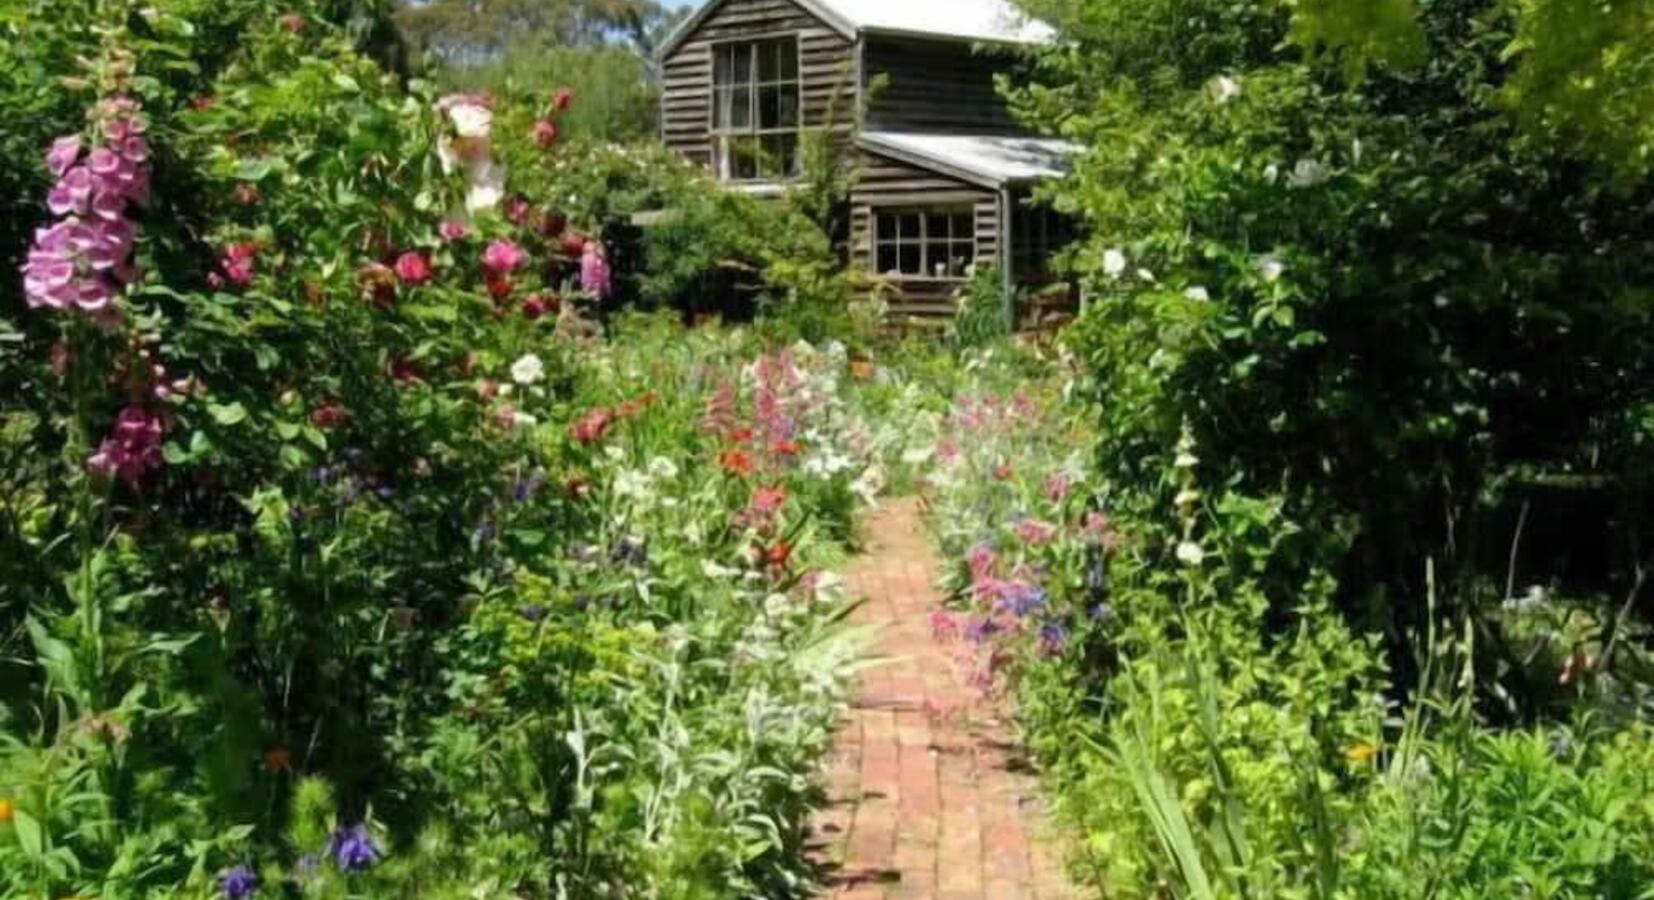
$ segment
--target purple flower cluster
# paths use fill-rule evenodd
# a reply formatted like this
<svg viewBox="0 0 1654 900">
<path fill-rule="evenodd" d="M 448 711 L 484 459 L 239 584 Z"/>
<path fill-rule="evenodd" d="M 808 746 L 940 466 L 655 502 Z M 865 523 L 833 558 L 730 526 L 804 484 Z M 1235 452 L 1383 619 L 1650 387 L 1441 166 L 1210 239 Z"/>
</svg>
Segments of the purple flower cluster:
<svg viewBox="0 0 1654 900">
<path fill-rule="evenodd" d="M 612 274 L 603 247 L 595 241 L 587 241 L 583 249 L 581 263 L 581 287 L 584 292 L 600 300 L 609 297 L 612 292 Z"/>
<path fill-rule="evenodd" d="M 380 852 L 371 834 L 365 825 L 358 824 L 353 826 L 342 826 L 334 832 L 329 843 L 328 852 L 339 869 L 346 873 L 358 872 L 370 868 L 380 860 Z"/>
<path fill-rule="evenodd" d="M 247 900 L 257 894 L 261 883 L 251 868 L 245 865 L 238 865 L 223 872 L 218 879 L 222 895 L 228 900 Z"/>
<path fill-rule="evenodd" d="M 132 205 L 147 205 L 150 192 L 149 146 L 135 100 L 120 97 L 100 104 L 102 144 L 89 150 L 79 134 L 57 139 L 46 155 L 47 168 L 58 180 L 47 199 L 47 207 L 59 221 L 38 230 L 23 269 L 25 294 L 30 307 L 79 311 L 104 324 L 113 324 L 120 316 L 114 302 L 122 286 L 132 283 L 138 275 L 131 261 L 138 231 L 126 214 Z"/>
<path fill-rule="evenodd" d="M 111 432 L 87 462 L 88 469 L 96 475 L 107 478 L 119 477 L 131 485 L 137 485 L 146 473 L 162 464 L 162 443 L 166 425 L 161 416 L 140 405 L 126 406 L 119 414 Z"/>
</svg>

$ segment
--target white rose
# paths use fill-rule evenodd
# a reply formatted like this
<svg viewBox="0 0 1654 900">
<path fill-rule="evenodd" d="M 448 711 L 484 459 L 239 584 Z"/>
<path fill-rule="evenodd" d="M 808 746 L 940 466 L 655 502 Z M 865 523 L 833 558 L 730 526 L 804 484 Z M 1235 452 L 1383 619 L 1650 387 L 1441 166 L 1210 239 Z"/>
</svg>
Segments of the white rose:
<svg viewBox="0 0 1654 900">
<path fill-rule="evenodd" d="M 511 368 L 511 374 L 514 381 L 521 385 L 529 385 L 537 383 L 543 380 L 545 376 L 544 364 L 540 357 L 531 353 L 522 357 L 515 362 Z"/>
</svg>

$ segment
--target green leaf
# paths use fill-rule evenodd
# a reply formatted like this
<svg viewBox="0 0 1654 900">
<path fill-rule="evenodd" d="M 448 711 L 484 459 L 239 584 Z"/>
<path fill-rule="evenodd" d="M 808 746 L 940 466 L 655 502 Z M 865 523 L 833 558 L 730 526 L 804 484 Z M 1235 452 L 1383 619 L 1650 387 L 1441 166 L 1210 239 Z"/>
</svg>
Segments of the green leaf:
<svg viewBox="0 0 1654 900">
<path fill-rule="evenodd" d="M 40 824 L 31 814 L 19 809 L 14 811 L 13 826 L 20 845 L 28 858 L 37 862 L 44 856 L 44 833 Z"/>
<path fill-rule="evenodd" d="M 227 405 L 209 404 L 209 412 L 217 423 L 224 426 L 233 426 L 244 422 L 248 417 L 248 412 L 240 402 L 235 402 Z"/>
</svg>

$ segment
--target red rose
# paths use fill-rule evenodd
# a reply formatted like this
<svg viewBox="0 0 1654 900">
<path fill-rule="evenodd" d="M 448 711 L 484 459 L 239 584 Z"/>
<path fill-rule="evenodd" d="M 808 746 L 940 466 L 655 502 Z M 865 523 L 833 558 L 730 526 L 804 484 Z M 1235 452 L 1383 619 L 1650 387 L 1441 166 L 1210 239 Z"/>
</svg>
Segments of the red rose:
<svg viewBox="0 0 1654 900">
<path fill-rule="evenodd" d="M 544 213 L 538 224 L 538 229 L 543 236 L 550 237 L 557 237 L 565 231 L 567 224 L 566 216 L 558 212 L 552 211 Z"/>
<path fill-rule="evenodd" d="M 534 124 L 533 134 L 536 142 L 542 149 L 548 149 L 555 145 L 558 139 L 559 132 L 556 124 L 548 119 L 541 119 Z"/>
<path fill-rule="evenodd" d="M 311 414 L 310 419 L 313 426 L 319 429 L 328 430 L 341 426 L 349 420 L 350 414 L 346 409 L 338 405 L 329 405 L 315 409 Z"/>
<path fill-rule="evenodd" d="M 417 251 L 409 251 L 400 255 L 395 262 L 394 271 L 403 283 L 412 286 L 427 284 L 433 277 L 433 268 L 428 258 L 424 253 Z"/>
<path fill-rule="evenodd" d="M 559 112 L 566 111 L 571 107 L 573 98 L 573 93 L 571 89 L 565 86 L 557 89 L 552 96 L 552 103 L 553 109 Z"/>
<path fill-rule="evenodd" d="M 537 320 L 545 316 L 548 310 L 546 302 L 538 296 L 534 296 L 527 299 L 522 305 L 522 313 L 525 318 L 531 321 Z"/>
<path fill-rule="evenodd" d="M 785 568 L 790 561 L 791 549 L 786 542 L 778 542 L 765 552 L 765 560 L 771 566 L 777 568 Z"/>
<path fill-rule="evenodd" d="M 577 258 L 582 256 L 587 241 L 582 235 L 572 234 L 564 237 L 561 242 L 562 254 L 569 257 Z"/>
<path fill-rule="evenodd" d="M 496 301 L 500 301 L 510 297 L 514 290 L 514 286 L 510 279 L 496 276 L 489 276 L 486 280 L 486 284 L 489 295 Z"/>
</svg>

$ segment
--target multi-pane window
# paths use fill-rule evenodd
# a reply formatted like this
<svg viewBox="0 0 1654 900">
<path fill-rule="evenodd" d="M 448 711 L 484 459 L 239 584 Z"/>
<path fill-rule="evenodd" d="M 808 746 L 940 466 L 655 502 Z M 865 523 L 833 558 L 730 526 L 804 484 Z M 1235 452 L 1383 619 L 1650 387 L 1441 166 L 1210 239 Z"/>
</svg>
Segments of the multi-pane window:
<svg viewBox="0 0 1654 900">
<path fill-rule="evenodd" d="M 877 271 L 883 274 L 957 279 L 966 277 L 976 255 L 974 211 L 969 205 L 953 208 L 880 210 L 876 215 L 874 239 Z"/>
<path fill-rule="evenodd" d="M 713 47 L 714 63 L 712 128 L 719 176 L 727 180 L 747 181 L 785 179 L 797 173 L 800 118 L 799 46 L 796 36 L 757 41 L 721 44 Z"/>
<path fill-rule="evenodd" d="M 1044 205 L 1033 205 L 1023 202 L 1017 204 L 1013 220 L 1012 243 L 1013 266 L 1017 279 L 1033 283 L 1050 281 L 1055 275 L 1052 264 L 1054 255 L 1074 242 L 1076 235 L 1074 220 Z"/>
</svg>

